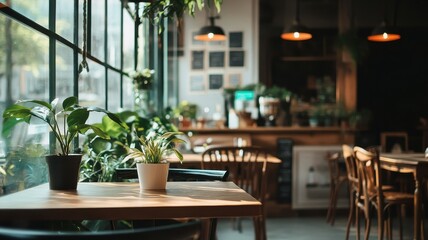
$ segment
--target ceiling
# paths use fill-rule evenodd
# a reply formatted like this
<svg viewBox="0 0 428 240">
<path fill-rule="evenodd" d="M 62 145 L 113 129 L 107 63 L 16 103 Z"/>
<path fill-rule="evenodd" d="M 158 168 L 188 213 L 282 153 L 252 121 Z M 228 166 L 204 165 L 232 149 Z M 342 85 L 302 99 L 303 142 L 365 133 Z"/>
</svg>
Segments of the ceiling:
<svg viewBox="0 0 428 240">
<path fill-rule="evenodd" d="M 384 17 L 386 8 L 386 15 L 388 22 L 392 23 L 395 6 L 397 6 L 397 16 L 396 21 L 397 27 L 418 27 L 423 26 L 428 27 L 428 18 L 426 14 L 428 11 L 428 0 L 353 0 L 354 23 L 357 28 L 371 28 L 380 23 Z M 300 0 L 300 19 L 302 23 L 311 28 L 337 28 L 338 6 L 339 0 Z M 261 23 L 270 24 L 281 27 L 290 23 L 295 18 L 296 12 L 296 0 L 260 0 L 260 11 Z"/>
</svg>

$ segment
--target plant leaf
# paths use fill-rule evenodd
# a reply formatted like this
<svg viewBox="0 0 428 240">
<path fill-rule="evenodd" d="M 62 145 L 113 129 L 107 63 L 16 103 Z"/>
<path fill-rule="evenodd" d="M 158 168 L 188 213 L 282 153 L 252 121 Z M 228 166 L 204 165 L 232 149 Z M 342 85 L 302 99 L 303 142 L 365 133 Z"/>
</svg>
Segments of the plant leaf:
<svg viewBox="0 0 428 240">
<path fill-rule="evenodd" d="M 16 102 L 19 103 L 34 103 L 45 107 L 49 109 L 50 110 L 52 110 L 52 105 L 44 101 L 38 100 L 20 100 Z"/>
<path fill-rule="evenodd" d="M 67 118 L 67 124 L 69 128 L 73 126 L 74 125 L 85 124 L 89 116 L 89 113 L 87 109 L 83 108 L 78 108 L 70 113 Z"/>
<path fill-rule="evenodd" d="M 66 111 L 71 107 L 78 104 L 78 102 L 77 97 L 73 96 L 67 98 L 63 101 L 62 106 L 65 111 Z"/>
</svg>

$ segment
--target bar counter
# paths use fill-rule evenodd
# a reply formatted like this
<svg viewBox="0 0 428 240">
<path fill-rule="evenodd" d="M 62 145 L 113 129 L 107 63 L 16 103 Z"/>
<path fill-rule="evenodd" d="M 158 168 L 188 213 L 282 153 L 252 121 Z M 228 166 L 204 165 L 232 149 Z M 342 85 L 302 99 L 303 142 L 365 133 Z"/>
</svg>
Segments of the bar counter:
<svg viewBox="0 0 428 240">
<path fill-rule="evenodd" d="M 197 146 L 207 142 L 207 138 L 211 138 L 211 145 L 233 145 L 234 138 L 241 138 L 245 140 L 248 145 L 260 146 L 265 148 L 270 154 L 277 155 L 277 140 L 281 138 L 291 139 L 295 145 L 338 145 L 345 144 L 354 145 L 355 134 L 360 130 L 354 128 L 333 126 L 335 127 L 307 127 L 293 126 L 291 127 L 255 127 L 231 129 L 227 128 L 181 128 L 180 131 L 187 133 L 190 137 L 192 146 Z"/>
</svg>

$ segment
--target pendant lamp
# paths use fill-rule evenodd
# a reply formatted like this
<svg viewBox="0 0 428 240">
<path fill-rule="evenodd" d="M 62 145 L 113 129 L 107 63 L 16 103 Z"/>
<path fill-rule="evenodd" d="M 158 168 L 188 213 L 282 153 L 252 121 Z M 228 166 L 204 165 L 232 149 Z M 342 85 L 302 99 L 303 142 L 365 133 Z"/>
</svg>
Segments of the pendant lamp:
<svg viewBox="0 0 428 240">
<path fill-rule="evenodd" d="M 200 29 L 194 37 L 195 40 L 204 41 L 222 41 L 226 40 L 226 36 L 222 28 L 217 26 L 215 26 L 214 22 L 215 18 L 219 18 L 218 16 L 216 17 L 209 17 L 210 22 L 210 26 L 205 26 Z"/>
<path fill-rule="evenodd" d="M 393 24 L 392 26 L 388 25 L 386 18 L 387 8 L 386 0 L 385 1 L 385 5 L 384 14 L 385 14 L 383 22 L 373 30 L 370 36 L 368 36 L 368 40 L 370 41 L 379 42 L 388 42 L 392 41 L 399 40 L 401 37 L 397 30 L 395 29 L 396 23 L 396 18 L 398 6 L 397 1 L 396 1 L 394 9 Z"/>
<path fill-rule="evenodd" d="M 295 19 L 290 27 L 285 29 L 281 35 L 281 38 L 285 40 L 294 41 L 299 41 L 308 40 L 312 38 L 312 35 L 305 26 L 300 23 L 299 10 L 299 0 L 296 0 L 296 12 Z"/>
</svg>

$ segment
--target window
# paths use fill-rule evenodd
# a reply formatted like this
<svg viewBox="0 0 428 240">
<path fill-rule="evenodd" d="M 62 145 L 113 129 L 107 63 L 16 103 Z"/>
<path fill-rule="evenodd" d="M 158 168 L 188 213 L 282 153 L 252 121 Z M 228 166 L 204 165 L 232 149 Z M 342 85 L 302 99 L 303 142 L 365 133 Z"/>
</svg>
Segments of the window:
<svg viewBox="0 0 428 240">
<path fill-rule="evenodd" d="M 157 99 L 161 99 L 165 92 L 172 93 L 170 89 L 163 88 L 163 63 L 165 67 L 174 60 L 163 58 L 164 52 L 168 49 L 162 49 L 150 39 L 156 39 L 158 30 L 150 25 L 150 21 L 142 21 L 138 28 L 139 33 L 138 48 L 136 48 L 134 20 L 130 13 L 134 12 L 138 5 L 140 16 L 145 3 L 128 3 L 129 10 L 122 8 L 122 1 L 118 0 L 77 1 L 61 0 L 52 1 L 40 0 L 0 0 L 0 3 L 9 6 L 0 8 L 0 41 L 0 51 L 5 54 L 0 55 L 0 103 L 1 115 L 5 108 L 20 99 L 38 99 L 49 100 L 57 97 L 61 100 L 72 95 L 78 96 L 81 105 L 95 105 L 115 112 L 121 109 L 133 109 L 133 85 L 127 73 L 136 68 L 135 56 L 137 56 L 139 68 L 156 68 L 156 85 L 152 91 Z M 0 165 L 6 154 L 6 162 L 12 161 L 10 153 L 20 153 L 19 159 L 28 159 L 35 157 L 42 159 L 47 152 L 51 151 L 47 126 L 35 120 L 34 124 L 26 125 L 15 129 L 10 137 L 4 138 L 0 137 Z M 83 59 L 83 35 L 85 29 L 87 34 L 87 60 L 90 72 L 84 70 L 79 74 L 78 67 Z M 88 3 L 86 10 L 88 17 L 83 19 L 83 4 Z M 45 182 L 45 177 L 38 181 L 24 185 L 28 186 Z M 89 120 L 93 123 L 101 120 L 102 114 Z M 44 172 L 34 168 L 36 172 L 31 173 L 33 178 Z M 158 110 L 164 108 L 162 101 L 156 101 Z M 7 182 L 22 181 L 24 177 L 17 177 Z M 23 146 L 33 146 L 30 150 L 22 150 Z M 88 28 L 83 27 L 84 20 L 88 23 Z M 168 74 L 168 80 L 172 82 L 174 78 Z M 0 130 L 4 121 L 0 117 Z M 168 94 L 168 99 L 172 99 L 175 95 Z M 44 159 L 40 166 L 44 167 Z M 19 171 L 25 171 L 25 166 Z M 167 33 L 163 38 L 167 39 Z"/>
</svg>

